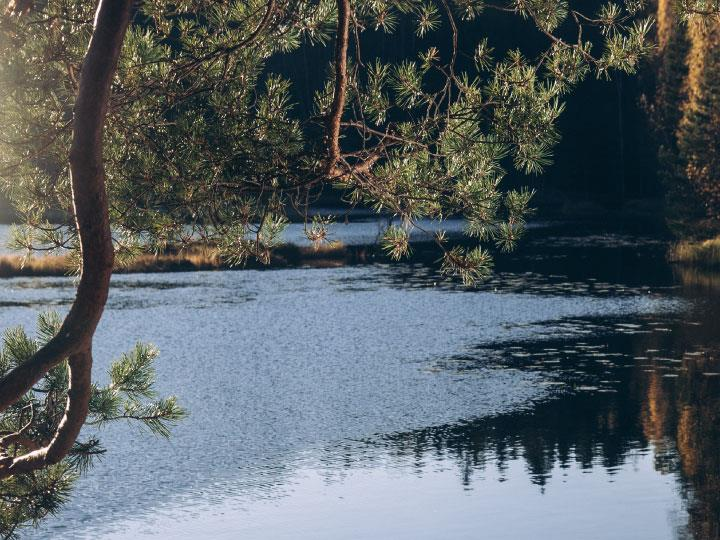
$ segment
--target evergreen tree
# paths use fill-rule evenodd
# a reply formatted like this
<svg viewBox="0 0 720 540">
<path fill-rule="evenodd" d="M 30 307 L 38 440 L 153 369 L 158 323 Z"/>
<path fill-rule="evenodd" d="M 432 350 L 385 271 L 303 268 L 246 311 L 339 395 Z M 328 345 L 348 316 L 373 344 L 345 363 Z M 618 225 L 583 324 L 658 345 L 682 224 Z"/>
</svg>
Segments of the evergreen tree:
<svg viewBox="0 0 720 540">
<path fill-rule="evenodd" d="M 100 0 L 95 18 L 95 3 L 81 0 L 13 1 L 0 29 L 0 117 L 4 130 L 0 142 L 0 178 L 8 196 L 25 220 L 15 233 L 15 246 L 30 250 L 70 249 L 77 253 L 81 276 L 76 301 L 65 320 L 57 324 L 40 319 L 40 340 L 32 341 L 19 330 L 7 335 L 0 379 L 0 421 L 6 430 L 0 469 L 4 489 L 3 530 L 11 536 L 19 524 L 38 519 L 61 504 L 73 479 L 99 450 L 97 441 L 78 441 L 79 429 L 87 421 L 99 424 L 118 419 L 137 419 L 160 433 L 183 414 L 173 400 L 151 401 L 152 351 L 140 345 L 113 368 L 109 388 L 91 386 L 91 340 L 107 297 L 111 267 L 144 252 L 199 241 L 215 243 L 229 261 L 240 265 L 251 257 L 267 262 L 293 209 L 306 216 L 308 238 L 319 242 L 327 237 L 328 219 L 309 217 L 311 204 L 329 185 L 343 190 L 348 205 L 365 204 L 400 217 L 401 226 L 388 228 L 383 246 L 396 259 L 409 253 L 409 233 L 422 217 L 441 222 L 451 215 L 464 217 L 476 248 L 452 247 L 442 232 L 436 235 L 444 272 L 471 285 L 491 271 L 491 249 L 510 250 L 522 234 L 532 191 L 504 189 L 501 182 L 509 168 L 536 175 L 551 161 L 564 96 L 587 75 L 608 76 L 614 69 L 633 74 L 647 51 L 651 20 L 639 18 L 642 3 L 604 4 L 597 14 L 581 14 L 565 0 L 516 0 L 496 5 L 473 0 L 218 0 L 148 0 L 134 8 L 131 1 Z M 326 82 L 316 95 L 314 113 L 305 119 L 293 114 L 292 82 L 267 68 L 271 57 L 313 44 L 328 45 L 334 51 Z M 528 20 L 547 46 L 532 54 L 514 50 L 497 56 L 487 38 L 478 39 L 470 62 L 458 44 L 464 22 L 481 16 L 487 9 Z M 420 38 L 448 26 L 452 41 L 445 46 L 430 46 L 398 62 L 363 56 L 364 47 L 375 31 L 391 33 L 410 20 Z"/>
<path fill-rule="evenodd" d="M 72 482 L 102 450 L 97 439 L 81 440 L 80 429 L 88 423 L 103 424 L 113 420 L 136 419 L 160 434 L 166 434 L 168 424 L 182 417 L 183 413 L 173 398 L 154 401 L 152 360 L 156 354 L 154 350 L 140 345 L 114 365 L 110 373 L 111 385 L 99 388 L 92 383 L 92 339 L 106 302 L 113 260 L 113 249 L 108 213 L 103 156 L 103 126 L 109 102 L 110 86 L 131 14 L 131 0 L 116 2 L 100 0 L 74 102 L 68 158 L 78 245 L 82 268 L 75 300 L 64 320 L 47 314 L 39 319 L 37 339 L 30 339 L 22 329 L 7 331 L 0 360 L 0 478 L 0 534 L 7 538 L 14 537 L 18 528 L 56 510 L 66 496 Z M 12 2 L 4 19 L 32 8 L 27 2 Z"/>
<path fill-rule="evenodd" d="M 169 436 L 169 427 L 185 415 L 174 397 L 158 398 L 153 388 L 155 380 L 154 361 L 159 353 L 154 347 L 139 343 L 111 365 L 108 375 L 109 383 L 105 385 L 92 385 L 89 398 L 89 408 L 86 425 L 91 427 L 92 435 L 74 441 L 65 458 L 57 463 L 23 474 L 16 474 L 0 481 L 0 538 L 14 538 L 20 527 L 36 523 L 47 515 L 56 512 L 69 495 L 75 481 L 105 450 L 97 436 L 102 427 L 111 422 L 126 421 L 137 423 L 153 433 L 165 437 Z M 4 461 L 10 461 L 26 452 L 35 452 L 50 444 L 65 416 L 69 379 L 68 361 L 63 361 L 49 371 L 30 391 L 4 411 L 0 419 L 0 448 Z M 26 362 L 59 331 L 63 319 L 51 312 L 39 315 L 36 339 L 28 336 L 21 327 L 6 331 L 0 356 L 0 376 L 6 375 L 13 367 Z"/>
<path fill-rule="evenodd" d="M 679 152 L 684 166 L 684 173 L 691 186 L 699 196 L 708 216 L 716 221 L 720 215 L 720 156 L 717 145 L 712 143 L 720 136 L 720 52 L 720 27 L 718 21 L 692 20 L 688 25 L 691 44 L 688 57 L 689 71 L 687 82 L 687 99 L 683 108 L 683 117 L 680 122 L 677 135 Z"/>
<path fill-rule="evenodd" d="M 720 172 L 716 148 L 710 141 L 716 140 L 720 129 L 718 114 L 718 88 L 720 72 L 720 57 L 718 51 L 720 4 L 700 0 L 659 0 L 657 5 L 658 19 L 658 54 L 653 68 L 657 73 L 654 99 L 650 112 L 658 141 L 659 174 L 665 187 L 666 215 L 670 229 L 679 236 L 703 236 L 716 231 L 715 221 L 720 210 L 720 186 L 717 181 Z"/>
<path fill-rule="evenodd" d="M 678 106 L 685 101 L 686 94 L 688 39 L 684 25 L 678 24 L 679 14 L 674 3 L 670 0 L 658 0 L 657 11 L 657 34 L 658 48 L 654 63 L 648 69 L 654 73 L 654 94 L 649 112 L 651 124 L 654 130 L 658 155 L 658 171 L 665 194 L 665 216 L 671 230 L 681 235 L 688 224 L 701 217 L 700 208 L 701 204 L 694 190 L 689 188 L 677 143 L 677 130 L 683 115 L 682 107 Z"/>
<path fill-rule="evenodd" d="M 365 204 L 400 217 L 401 227 L 389 231 L 385 243 L 389 252 L 401 257 L 407 250 L 409 232 L 420 218 L 439 220 L 458 215 L 468 219 L 468 233 L 479 240 L 475 251 L 450 250 L 442 233 L 437 238 L 447 272 L 471 282 L 487 273 L 490 259 L 487 246 L 508 250 L 521 235 L 531 190 L 505 191 L 500 184 L 508 168 L 535 175 L 551 162 L 552 149 L 560 138 L 555 123 L 563 109 L 562 98 L 590 72 L 606 77 L 614 68 L 632 74 L 649 48 L 646 38 L 652 22 L 634 17 L 642 6 L 606 4 L 592 17 L 574 10 L 563 0 L 536 0 L 493 5 L 471 0 L 449 3 L 414 0 L 341 2 L 185 1 L 170 6 L 157 0 L 143 3 L 135 15 L 119 63 L 109 115 L 106 155 L 113 239 L 119 264 L 143 251 L 201 240 L 215 243 L 230 262 L 241 264 L 251 257 L 266 262 L 284 227 L 290 210 L 309 216 L 308 209 L 327 186 L 343 189 L 348 205 Z M 8 129 L 0 157 L 8 193 L 28 225 L 16 230 L 16 247 L 49 250 L 77 246 L 66 163 L 72 102 L 91 13 L 87 2 L 61 0 L 16 20 L 4 36 L 1 80 L 8 90 L 0 106 Z M 457 42 L 464 21 L 480 17 L 483 9 L 506 11 L 532 21 L 548 47 L 532 57 L 514 49 L 497 59 L 487 38 L 478 39 L 473 61 L 465 62 Z M 268 71 L 267 62 L 272 56 L 310 44 L 333 43 L 335 52 L 325 85 L 316 93 L 314 115 L 302 119 L 293 114 L 292 82 Z M 411 21 L 418 36 L 426 36 L 445 24 L 451 29 L 452 42 L 442 49 L 433 45 L 398 63 L 363 56 L 363 47 L 375 31 L 390 32 Z M 326 238 L 327 221 L 308 219 L 306 230 L 313 239 Z M 48 30 L 39 20 L 55 21 Z"/>
</svg>

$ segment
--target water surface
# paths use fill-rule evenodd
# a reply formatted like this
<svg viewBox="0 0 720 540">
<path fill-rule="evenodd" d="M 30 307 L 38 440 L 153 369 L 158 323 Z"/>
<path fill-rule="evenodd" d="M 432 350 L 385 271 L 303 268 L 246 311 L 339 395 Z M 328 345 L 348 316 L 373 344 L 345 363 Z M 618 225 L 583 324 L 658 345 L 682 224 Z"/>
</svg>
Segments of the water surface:
<svg viewBox="0 0 720 540">
<path fill-rule="evenodd" d="M 571 230 L 538 232 L 519 254 L 500 262 L 497 276 L 475 291 L 443 283 L 429 265 L 374 265 L 339 268 L 115 276 L 107 312 L 98 332 L 96 351 L 99 378 L 111 359 L 140 339 L 156 343 L 162 352 L 158 365 L 160 391 L 176 393 L 191 413 L 166 442 L 124 425 L 102 431 L 108 454 L 80 483 L 70 503 L 28 538 L 224 538 L 272 539 L 601 538 L 626 539 L 718 538 L 720 518 L 720 370 L 715 289 L 709 277 L 676 274 L 662 262 L 663 241 L 644 234 Z M 39 309 L 66 309 L 73 296 L 72 282 L 62 278 L 4 280 L 0 295 L 0 325 L 31 324 Z"/>
</svg>

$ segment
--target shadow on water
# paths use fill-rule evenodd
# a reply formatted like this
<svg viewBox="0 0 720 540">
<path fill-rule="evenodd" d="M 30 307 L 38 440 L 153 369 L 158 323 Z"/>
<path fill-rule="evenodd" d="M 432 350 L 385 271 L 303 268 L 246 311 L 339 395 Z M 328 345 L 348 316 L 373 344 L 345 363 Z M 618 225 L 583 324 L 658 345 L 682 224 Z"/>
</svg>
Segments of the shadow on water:
<svg viewBox="0 0 720 540">
<path fill-rule="evenodd" d="M 544 321 L 535 339 L 476 345 L 475 353 L 436 360 L 436 369 L 463 372 L 487 368 L 489 358 L 492 366 L 542 374 L 550 394 L 530 408 L 492 417 L 392 434 L 364 441 L 361 455 L 371 449 L 421 469 L 434 459 L 455 462 L 463 484 L 469 488 L 487 467 L 496 467 L 501 482 L 509 461 L 523 460 L 529 481 L 543 490 L 549 480 L 574 464 L 587 473 L 600 468 L 613 475 L 640 453 L 651 453 L 658 474 L 675 476 L 688 521 L 675 531 L 678 538 L 720 539 L 720 275 L 686 268 L 672 268 L 664 262 L 665 243 L 652 238 L 611 235 L 581 235 L 539 240 L 523 256 L 506 259 L 500 272 L 482 288 L 496 291 L 556 295 L 668 295 L 688 301 L 688 309 L 676 314 L 625 317 L 594 317 Z M 412 269 L 397 278 L 411 281 L 419 275 Z M 518 268 L 526 269 L 522 274 L 512 274 Z"/>
<path fill-rule="evenodd" d="M 427 464 L 426 456 L 456 462 L 464 485 L 471 486 L 475 475 L 489 466 L 496 467 L 501 475 L 509 460 L 524 459 L 529 481 L 541 487 L 573 463 L 585 472 L 602 467 L 612 474 L 640 452 L 652 452 L 656 471 L 677 476 L 689 520 L 684 532 L 699 540 L 720 538 L 720 352 L 714 328 L 691 325 L 675 320 L 636 320 L 631 323 L 624 318 L 622 322 L 592 319 L 573 322 L 591 326 L 593 338 L 548 339 L 535 342 L 506 343 L 502 348 L 477 349 L 496 357 L 497 363 L 516 369 L 541 372 L 550 377 L 554 395 L 536 404 L 530 409 L 489 418 L 388 435 L 365 443 L 377 450 L 382 448 L 395 459 Z M 443 360 L 442 369 L 474 370 L 477 361 L 471 356 Z M 635 332 L 616 335 L 612 330 L 617 324 L 634 325 Z"/>
<path fill-rule="evenodd" d="M 501 270 L 479 290 L 555 296 L 669 296 L 685 301 L 688 308 L 678 313 L 615 317 L 569 318 L 542 322 L 534 338 L 477 345 L 471 353 L 436 359 L 432 370 L 462 374 L 490 367 L 539 373 L 548 392 L 533 405 L 506 414 L 378 436 L 327 449 L 326 462 L 351 469 L 365 461 L 378 462 L 385 460 L 423 472 L 435 463 L 454 462 L 464 487 L 487 481 L 484 474 L 488 467 L 496 468 L 499 482 L 505 481 L 509 462 L 523 460 L 528 480 L 543 492 L 550 479 L 574 465 L 586 473 L 603 468 L 611 477 L 639 455 L 651 455 L 655 472 L 674 478 L 687 519 L 674 530 L 676 538 L 720 539 L 720 275 L 666 265 L 664 258 L 666 243 L 658 238 L 607 234 L 591 235 L 581 232 L 575 235 L 538 239 L 519 257 L 509 257 L 501 262 Z M 387 277 L 401 287 L 455 287 L 433 281 L 439 277 L 432 267 L 412 264 L 401 271 L 387 269 Z"/>
</svg>

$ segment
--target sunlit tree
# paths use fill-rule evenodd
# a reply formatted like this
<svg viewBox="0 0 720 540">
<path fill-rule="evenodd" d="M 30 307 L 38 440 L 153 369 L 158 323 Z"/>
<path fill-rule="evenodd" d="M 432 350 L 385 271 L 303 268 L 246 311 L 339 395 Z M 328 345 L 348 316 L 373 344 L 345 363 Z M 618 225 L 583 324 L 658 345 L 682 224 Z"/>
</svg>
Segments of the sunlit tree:
<svg viewBox="0 0 720 540">
<path fill-rule="evenodd" d="M 478 246 L 470 251 L 449 249 L 442 233 L 436 238 L 444 256 L 444 269 L 471 282 L 487 273 L 491 261 L 487 246 L 509 249 L 522 233 L 531 191 L 504 190 L 501 183 L 509 167 L 533 175 L 551 163 L 564 96 L 589 74 L 606 77 L 614 70 L 634 73 L 647 50 L 651 20 L 637 17 L 642 4 L 603 5 L 597 14 L 585 15 L 561 0 L 520 1 L 497 5 L 471 0 L 446 3 L 414 0 L 341 2 L 187 1 L 170 4 L 158 0 L 145 2 L 136 12 L 121 54 L 108 113 L 106 162 L 113 240 L 119 264 L 143 250 L 202 240 L 216 243 L 230 262 L 242 263 L 251 257 L 267 262 L 270 249 L 278 242 L 290 210 L 305 214 L 320 192 L 330 186 L 342 189 L 349 205 L 364 204 L 399 216 L 402 226 L 390 229 L 384 243 L 394 256 L 406 254 L 409 231 L 421 217 L 441 221 L 452 215 L 468 219 L 468 234 L 478 240 Z M 54 2 L 15 20 L 5 33 L 1 79 L 8 91 L 1 99 L 5 135 L 0 156 L 8 193 L 28 224 L 17 231 L 15 245 L 32 249 L 76 248 L 77 238 L 66 160 L 71 131 L 70 119 L 84 47 L 90 33 L 91 3 L 67 0 Z M 326 81 L 315 96 L 314 114 L 303 119 L 293 113 L 292 82 L 266 68 L 272 55 L 289 52 L 307 44 L 326 44 L 335 50 Z M 488 38 L 479 36 L 474 51 L 459 51 L 457 41 L 464 24 L 482 16 L 484 9 L 532 20 L 548 46 L 531 57 L 516 49 L 497 56 Z M 397 63 L 363 56 L 365 40 L 411 23 L 419 36 L 427 36 L 447 25 L 453 40 L 445 49 L 432 45 Z M 327 220 L 308 220 L 307 231 L 313 239 L 323 239 Z"/>
<path fill-rule="evenodd" d="M 658 144 L 659 172 L 666 191 L 666 215 L 671 229 L 680 236 L 706 235 L 715 229 L 720 210 L 720 162 L 714 142 L 720 132 L 719 92 L 720 88 L 720 53 L 718 49 L 720 30 L 720 4 L 698 0 L 659 0 L 657 4 L 658 24 L 658 53 L 654 67 L 656 72 L 655 92 L 651 112 Z"/>
<path fill-rule="evenodd" d="M 131 1 L 102 0 L 99 4 L 69 120 L 71 130 L 65 155 L 68 171 L 81 271 L 75 301 L 63 321 L 48 314 L 39 318 L 37 339 L 30 339 L 22 329 L 6 331 L 0 363 L 0 534 L 7 538 L 14 536 L 18 526 L 35 522 L 62 503 L 73 480 L 102 449 L 96 439 L 79 440 L 81 428 L 88 422 L 101 424 L 113 420 L 134 419 L 161 433 L 166 434 L 168 424 L 182 417 L 183 413 L 172 398 L 153 402 L 153 368 L 154 350 L 140 346 L 112 366 L 109 387 L 98 387 L 92 383 L 92 338 L 106 302 L 114 254 L 109 223 L 103 157 L 103 129 L 115 67 L 131 15 Z M 3 21 L 33 8 L 28 2 L 12 2 Z M 3 29 L 3 38 L 14 39 L 18 34 Z"/>
<path fill-rule="evenodd" d="M 408 255 L 410 232 L 423 218 L 441 222 L 450 217 L 464 217 L 474 247 L 454 247 L 442 231 L 435 235 L 445 274 L 472 285 L 491 271 L 493 250 L 510 250 L 522 234 L 533 191 L 504 189 L 502 181 L 509 169 L 536 175 L 551 162 L 564 97 L 587 76 L 608 77 L 615 70 L 633 74 L 650 48 L 647 38 L 652 24 L 639 1 L 604 4 L 595 14 L 578 11 L 565 0 L 515 0 L 496 4 L 474 0 L 217 0 L 147 0 L 134 8 L 130 0 L 14 2 L 0 29 L 0 180 L 25 223 L 15 231 L 14 245 L 29 250 L 71 250 L 81 271 L 77 298 L 65 320 L 50 335 L 41 319 L 41 339 L 6 363 L 0 382 L 0 410 L 10 438 L 0 464 L 9 493 L 21 493 L 23 505 L 7 500 L 5 530 L 54 510 L 67 492 L 67 479 L 81 470 L 95 450 L 94 443 L 76 440 L 83 423 L 135 417 L 164 433 L 166 423 L 183 415 L 173 400 L 154 401 L 137 387 L 148 388 L 148 350 L 141 347 L 120 361 L 107 389 L 91 385 L 91 340 L 106 301 L 111 269 L 142 252 L 198 242 L 212 243 L 232 265 L 254 258 L 266 263 L 292 212 L 305 216 L 307 236 L 316 243 L 328 238 L 329 218 L 310 217 L 312 204 L 328 186 L 341 190 L 349 207 L 361 204 L 398 216 L 400 225 L 389 228 L 382 243 L 393 259 Z M 267 67 L 271 57 L 310 45 L 331 46 L 333 55 L 309 118 L 295 113 L 291 81 Z M 477 36 L 472 52 L 458 48 L 460 34 L 488 10 L 529 21 L 545 44 L 541 51 L 496 53 L 488 36 Z M 450 43 L 430 45 L 397 62 L 364 55 L 365 44 L 377 32 L 391 33 L 409 24 L 420 38 L 448 28 Z M 59 420 L 55 402 L 66 395 L 64 418 Z M 9 334 L 8 348 L 22 333 Z M 126 374 L 133 384 L 121 387 Z M 45 500 L 37 493 L 55 493 Z"/>
<path fill-rule="evenodd" d="M 716 220 L 720 217 L 720 154 L 715 143 L 720 133 L 720 49 L 720 21 L 690 20 L 688 27 L 690 46 L 688 52 L 687 96 L 683 108 L 683 116 L 679 123 L 677 134 L 679 153 L 685 176 L 698 195 L 708 216 Z"/>
</svg>

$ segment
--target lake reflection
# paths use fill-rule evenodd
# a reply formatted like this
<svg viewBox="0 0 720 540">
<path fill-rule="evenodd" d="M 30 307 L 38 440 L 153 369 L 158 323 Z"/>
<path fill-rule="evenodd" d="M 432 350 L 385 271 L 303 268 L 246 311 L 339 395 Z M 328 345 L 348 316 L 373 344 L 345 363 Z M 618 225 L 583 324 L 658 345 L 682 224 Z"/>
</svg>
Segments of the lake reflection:
<svg viewBox="0 0 720 540">
<path fill-rule="evenodd" d="M 90 473 L 67 508 L 29 537 L 76 538 L 425 539 L 720 538 L 720 315 L 713 278 L 674 274 L 662 261 L 663 243 L 647 236 L 556 231 L 537 232 L 520 254 L 500 262 L 498 275 L 476 292 L 439 284 L 433 269 L 424 265 L 368 266 L 337 269 L 119 276 L 98 338 L 99 366 L 136 339 L 152 340 L 161 347 L 160 390 L 176 392 L 193 414 L 166 443 L 120 426 L 102 434 L 110 455 Z M 4 321 L 28 322 L 45 302 L 66 305 L 73 293 L 66 280 L 9 280 L 2 293 Z"/>
</svg>

